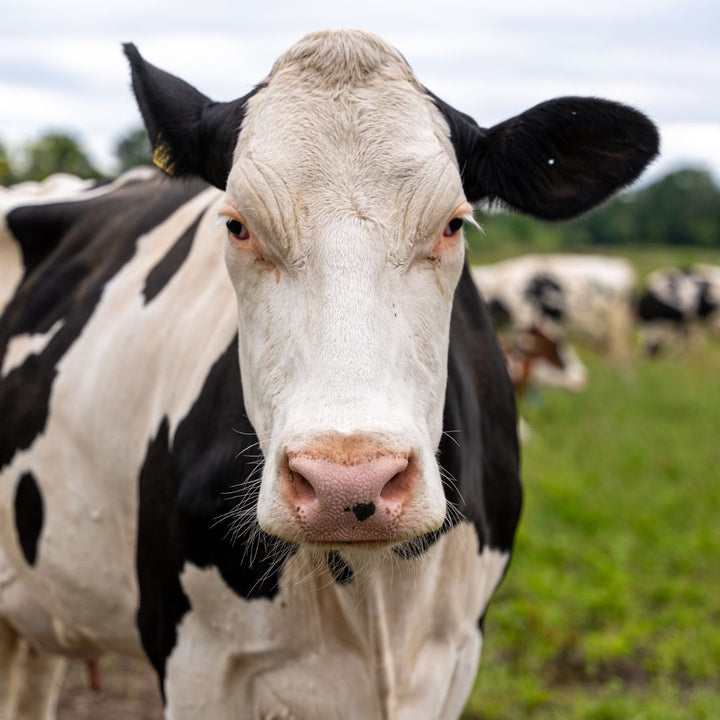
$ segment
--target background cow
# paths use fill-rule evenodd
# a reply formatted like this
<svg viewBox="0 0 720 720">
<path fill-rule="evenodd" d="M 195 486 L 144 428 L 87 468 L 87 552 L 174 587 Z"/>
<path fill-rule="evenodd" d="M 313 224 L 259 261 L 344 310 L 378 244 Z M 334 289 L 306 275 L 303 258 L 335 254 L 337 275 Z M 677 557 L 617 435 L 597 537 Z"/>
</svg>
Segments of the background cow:
<svg viewBox="0 0 720 720">
<path fill-rule="evenodd" d="M 621 258 L 574 254 L 549 254 L 545 255 L 526 255 L 493 264 L 473 267 L 473 276 L 483 296 L 496 314 L 506 314 L 512 327 L 523 331 L 535 326 L 554 340 L 577 338 L 591 343 L 616 358 L 626 358 L 630 351 L 636 291 L 636 277 L 634 269 L 628 261 Z"/>
<path fill-rule="evenodd" d="M 640 112 L 604 100 L 568 98 L 551 101 L 487 130 L 447 105 L 420 85 L 401 56 L 374 36 L 354 30 L 309 35 L 280 58 L 268 78 L 240 100 L 216 104 L 187 84 L 145 62 L 133 46 L 127 46 L 137 98 L 160 166 L 186 182 L 136 178 L 59 201 L 33 197 L 11 205 L 1 239 L 5 255 L 16 260 L 0 329 L 0 472 L 0 678 L 0 701 L 7 717 L 52 718 L 61 654 L 92 657 L 105 650 L 148 656 L 158 673 L 169 718 L 457 718 L 476 675 L 484 610 L 507 565 L 520 504 L 513 392 L 488 314 L 464 265 L 462 222 L 479 200 L 497 201 L 533 216 L 561 219 L 585 211 L 634 179 L 657 152 L 657 130 Z"/>
<path fill-rule="evenodd" d="M 638 302 L 638 317 L 641 324 L 646 349 L 649 354 L 656 354 L 668 345 L 685 346 L 696 329 L 704 328 L 715 334 L 720 333 L 720 267 L 700 263 L 684 268 L 671 267 L 654 270 L 646 279 L 646 287 Z"/>
<path fill-rule="evenodd" d="M 533 384 L 578 392 L 585 387 L 587 380 L 587 369 L 572 346 L 564 338 L 554 339 L 549 337 L 537 328 L 532 327 L 527 330 L 509 330 L 502 334 L 500 342 L 507 363 L 508 371 L 517 395 L 523 395 Z"/>
</svg>

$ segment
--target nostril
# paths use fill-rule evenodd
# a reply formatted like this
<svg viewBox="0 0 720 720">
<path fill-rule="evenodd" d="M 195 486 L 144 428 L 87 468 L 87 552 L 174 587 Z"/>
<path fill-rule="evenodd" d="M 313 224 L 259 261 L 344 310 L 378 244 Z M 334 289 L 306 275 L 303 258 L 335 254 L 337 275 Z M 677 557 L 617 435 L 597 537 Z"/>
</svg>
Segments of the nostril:
<svg viewBox="0 0 720 720">
<path fill-rule="evenodd" d="M 381 491 L 380 496 L 385 502 L 402 502 L 406 500 L 411 490 L 412 478 L 412 474 L 409 467 L 395 474 L 384 486 Z"/>
<path fill-rule="evenodd" d="M 291 470 L 289 473 L 290 487 L 293 499 L 297 502 L 304 504 L 311 504 L 317 497 L 315 489 L 309 481 L 300 473 Z"/>
</svg>

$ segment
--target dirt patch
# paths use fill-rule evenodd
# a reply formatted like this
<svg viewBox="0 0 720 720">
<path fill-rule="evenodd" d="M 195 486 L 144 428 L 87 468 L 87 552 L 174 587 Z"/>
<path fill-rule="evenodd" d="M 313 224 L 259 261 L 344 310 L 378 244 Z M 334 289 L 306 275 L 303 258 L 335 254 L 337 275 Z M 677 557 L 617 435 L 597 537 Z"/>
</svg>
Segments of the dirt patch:
<svg viewBox="0 0 720 720">
<path fill-rule="evenodd" d="M 102 688 L 98 693 L 89 688 L 87 669 L 84 663 L 73 660 L 69 665 L 64 682 L 59 703 L 58 720 L 145 720 L 163 720 L 162 703 L 155 674 L 147 662 L 123 657 L 105 656 L 100 661 L 100 673 Z"/>
</svg>

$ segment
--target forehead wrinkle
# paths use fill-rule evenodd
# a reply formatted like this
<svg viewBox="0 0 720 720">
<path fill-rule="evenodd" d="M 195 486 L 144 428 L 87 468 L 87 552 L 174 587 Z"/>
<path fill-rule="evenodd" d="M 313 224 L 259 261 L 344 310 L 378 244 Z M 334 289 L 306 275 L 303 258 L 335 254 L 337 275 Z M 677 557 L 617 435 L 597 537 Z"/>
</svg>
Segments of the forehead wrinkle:
<svg viewBox="0 0 720 720">
<path fill-rule="evenodd" d="M 383 227 L 389 252 L 406 254 L 402 249 L 413 245 L 419 231 L 443 221 L 438 215 L 451 212 L 456 205 L 445 209 L 444 205 L 462 198 L 459 174 L 445 122 L 429 96 L 417 84 L 407 83 L 405 77 L 329 92 L 326 88 L 300 89 L 288 68 L 251 99 L 235 155 L 238 166 L 251 162 L 254 172 L 274 195 L 272 206 L 257 188 L 253 188 L 273 228 L 285 233 L 299 252 L 323 224 L 345 214 Z M 439 200 L 454 187 L 452 199 Z M 433 205 L 442 202 L 443 209 L 434 211 Z M 447 175 L 454 170 L 456 180 Z"/>
<path fill-rule="evenodd" d="M 249 218 L 255 230 L 259 229 L 268 245 L 276 245 L 280 251 L 289 257 L 292 253 L 293 240 L 300 235 L 300 225 L 298 217 L 298 203 L 292 201 L 292 194 L 281 174 L 277 173 L 270 165 L 259 160 L 250 153 L 241 164 L 242 172 L 238 181 L 232 183 L 232 193 L 238 197 L 252 199 L 256 204 L 247 205 Z"/>
<path fill-rule="evenodd" d="M 401 215 L 397 230 L 402 234 L 398 239 L 398 247 L 411 249 L 415 244 L 426 240 L 437 231 L 464 197 L 458 173 L 454 164 L 450 162 L 441 162 L 435 171 L 418 174 L 419 183 L 412 188 L 398 205 Z"/>
</svg>

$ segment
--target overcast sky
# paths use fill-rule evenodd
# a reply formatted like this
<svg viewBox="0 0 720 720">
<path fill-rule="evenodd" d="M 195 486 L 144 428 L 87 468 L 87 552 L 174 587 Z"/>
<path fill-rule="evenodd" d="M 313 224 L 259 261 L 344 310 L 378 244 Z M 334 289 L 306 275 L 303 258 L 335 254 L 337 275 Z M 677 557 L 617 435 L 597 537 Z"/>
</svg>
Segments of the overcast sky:
<svg viewBox="0 0 720 720">
<path fill-rule="evenodd" d="M 651 179 L 674 167 L 690 164 L 708 167 L 720 182 L 720 2 L 714 0 L 492 0 L 354 0 L 350 4 L 337 0 L 80 0 L 3 0 L 0 9 L 0 140 L 12 145 L 57 129 L 77 135 L 96 163 L 108 172 L 117 139 L 140 124 L 129 86 L 129 74 L 120 44 L 132 40 L 149 61 L 183 78 L 214 99 L 229 100 L 241 95 L 265 76 L 278 55 L 308 31 L 336 27 L 357 27 L 377 32 L 404 54 L 423 83 L 449 103 L 474 116 L 481 125 L 490 126 L 549 98 L 562 95 L 591 95 L 611 98 L 640 108 L 659 124 L 663 138 L 663 155 L 650 172 Z"/>
</svg>

